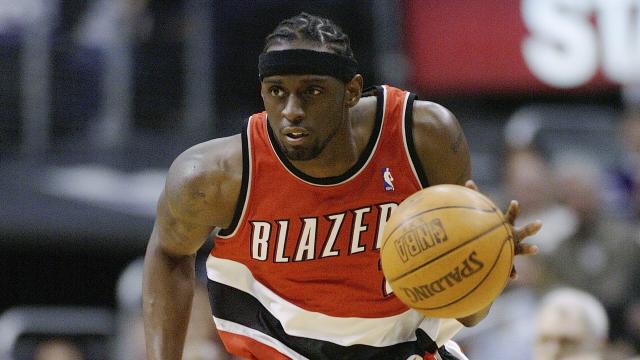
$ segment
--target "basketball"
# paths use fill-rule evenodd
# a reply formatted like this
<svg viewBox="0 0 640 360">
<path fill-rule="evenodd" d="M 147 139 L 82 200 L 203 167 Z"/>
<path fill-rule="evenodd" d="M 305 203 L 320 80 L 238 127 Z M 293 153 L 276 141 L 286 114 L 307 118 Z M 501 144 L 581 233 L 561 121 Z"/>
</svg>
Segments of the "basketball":
<svg viewBox="0 0 640 360">
<path fill-rule="evenodd" d="M 507 283 L 512 268 L 514 252 L 514 242 L 510 227 L 499 208 L 483 194 L 463 186 L 449 184 L 432 186 L 419 191 L 405 199 L 394 211 L 385 226 L 380 255 L 383 272 L 394 293 L 403 303 L 429 317 L 456 318 L 468 316 L 485 308 L 499 295 Z"/>
</svg>

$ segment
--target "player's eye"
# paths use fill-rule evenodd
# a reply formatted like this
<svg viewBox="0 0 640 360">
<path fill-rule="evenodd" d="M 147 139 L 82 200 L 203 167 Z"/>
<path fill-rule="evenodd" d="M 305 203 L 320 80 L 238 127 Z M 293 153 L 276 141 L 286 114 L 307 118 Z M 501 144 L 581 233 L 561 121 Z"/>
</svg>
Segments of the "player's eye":
<svg viewBox="0 0 640 360">
<path fill-rule="evenodd" d="M 270 95 L 276 97 L 280 97 L 284 96 L 285 93 L 283 89 L 279 87 L 275 86 L 274 86 L 269 89 L 269 91 Z"/>
<path fill-rule="evenodd" d="M 321 88 L 317 87 L 313 86 L 315 87 L 310 87 L 306 89 L 305 93 L 308 95 L 312 95 L 314 96 L 321 95 L 323 91 L 322 90 Z"/>
</svg>

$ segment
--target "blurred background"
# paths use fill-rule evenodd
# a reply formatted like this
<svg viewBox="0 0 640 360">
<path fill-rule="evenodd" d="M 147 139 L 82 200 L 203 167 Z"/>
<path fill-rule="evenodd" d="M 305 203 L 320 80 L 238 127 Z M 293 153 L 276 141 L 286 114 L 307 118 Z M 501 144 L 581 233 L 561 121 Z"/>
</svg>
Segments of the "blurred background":
<svg viewBox="0 0 640 360">
<path fill-rule="evenodd" d="M 512 198 L 521 201 L 521 223 L 540 218 L 546 226 L 530 241 L 540 246 L 539 256 L 517 260 L 519 279 L 509 285 L 481 325 L 461 332 L 456 338 L 472 359 L 552 359 L 533 350 L 543 344 L 538 308 L 544 295 L 559 286 L 580 289 L 594 296 L 606 311 L 606 321 L 587 321 L 580 325 L 606 346 L 607 359 L 630 359 L 640 350 L 640 35 L 640 0 L 484 0 L 253 1 L 155 0 L 0 0 L 0 323 L 0 359 L 144 359 L 140 315 L 141 258 L 153 224 L 155 204 L 171 161 L 186 148 L 211 138 L 238 133 L 243 118 L 262 110 L 256 62 L 265 37 L 281 20 L 303 11 L 332 18 L 349 36 L 367 86 L 385 83 L 415 91 L 421 99 L 435 101 L 449 108 L 460 120 L 471 148 L 474 180 L 504 208 Z M 205 293 L 197 293 L 184 359 L 226 359 L 213 331 Z"/>
</svg>

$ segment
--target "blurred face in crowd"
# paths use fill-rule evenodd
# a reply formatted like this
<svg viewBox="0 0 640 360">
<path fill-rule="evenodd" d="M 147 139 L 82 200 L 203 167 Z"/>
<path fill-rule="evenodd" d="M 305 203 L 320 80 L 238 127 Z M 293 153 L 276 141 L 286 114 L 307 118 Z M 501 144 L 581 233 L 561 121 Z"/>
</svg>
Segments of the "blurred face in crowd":
<svg viewBox="0 0 640 360">
<path fill-rule="evenodd" d="M 640 156 L 640 111 L 629 114 L 623 121 L 621 127 L 623 145 L 627 151 L 631 152 L 637 156 Z"/>
<path fill-rule="evenodd" d="M 550 173 L 548 166 L 542 158 L 533 151 L 517 151 L 508 158 L 506 165 L 505 184 L 509 195 L 518 200 L 522 208 L 530 212 L 537 211 L 545 208 L 550 202 L 553 197 L 553 191 L 552 186 L 549 181 Z"/>
<path fill-rule="evenodd" d="M 634 177 L 635 187 L 633 197 L 638 215 L 640 215 L 640 111 L 637 111 L 625 121 L 624 126 L 623 138 L 625 146 L 629 154 L 628 155 L 634 167 L 632 171 L 634 171 L 632 175 Z"/>
<path fill-rule="evenodd" d="M 61 340 L 52 340 L 40 344 L 37 348 L 34 355 L 34 360 L 84 360 L 84 357 L 80 351 L 71 343 Z"/>
<path fill-rule="evenodd" d="M 577 306 L 571 306 L 568 304 L 547 306 L 540 311 L 536 320 L 536 340 L 534 350 L 534 360 L 591 360 L 601 359 L 599 351 L 602 343 L 591 331 L 581 308 Z"/>
<path fill-rule="evenodd" d="M 590 158 L 573 154 L 566 154 L 556 163 L 554 174 L 557 190 L 558 197 L 561 202 L 576 212 L 582 224 L 587 224 L 591 222 L 600 214 L 603 207 L 603 171 L 601 165 L 596 161 Z"/>
</svg>

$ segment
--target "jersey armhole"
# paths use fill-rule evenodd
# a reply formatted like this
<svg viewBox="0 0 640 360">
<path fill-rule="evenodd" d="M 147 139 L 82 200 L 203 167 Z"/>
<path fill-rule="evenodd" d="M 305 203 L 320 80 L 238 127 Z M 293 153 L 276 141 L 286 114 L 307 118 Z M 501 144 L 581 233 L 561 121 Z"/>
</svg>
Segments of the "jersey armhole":
<svg viewBox="0 0 640 360">
<path fill-rule="evenodd" d="M 242 152 L 242 175 L 240 192 L 236 204 L 231 224 L 226 228 L 220 229 L 217 235 L 219 237 L 231 237 L 238 227 L 245 209 L 247 197 L 250 174 L 250 161 L 251 155 L 249 152 L 249 147 L 248 130 L 250 122 L 250 118 L 246 118 L 243 122 L 241 134 Z"/>
<path fill-rule="evenodd" d="M 382 89 L 381 86 L 370 86 L 364 89 L 361 96 L 363 97 L 378 96 L 379 92 L 383 90 Z"/>
<path fill-rule="evenodd" d="M 410 93 L 406 102 L 404 118 L 404 130 L 406 142 L 405 143 L 411 164 L 419 181 L 422 188 L 428 187 L 429 185 L 425 172 L 421 164 L 415 145 L 413 134 L 413 106 L 414 102 L 417 98 L 416 94 Z"/>
</svg>

